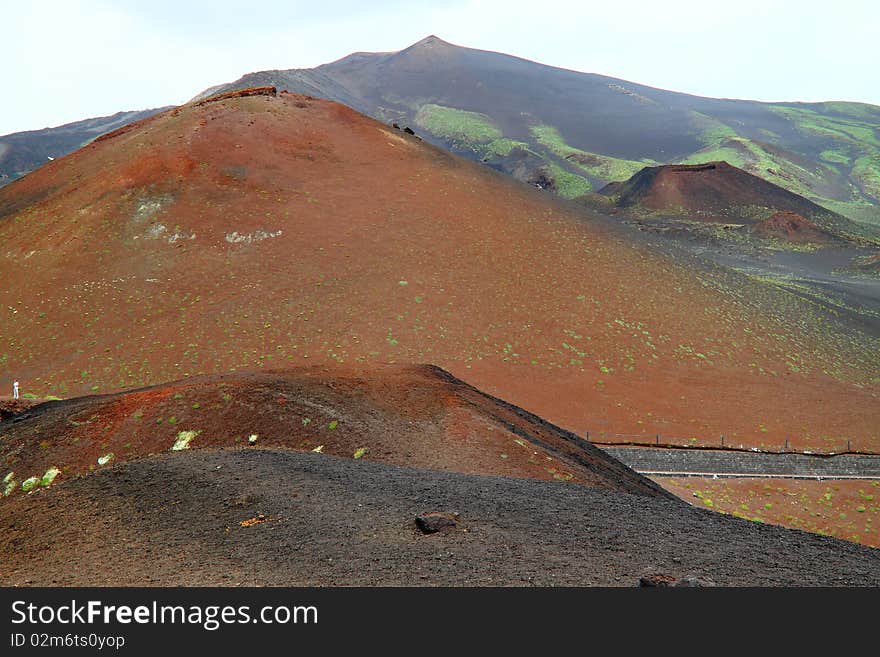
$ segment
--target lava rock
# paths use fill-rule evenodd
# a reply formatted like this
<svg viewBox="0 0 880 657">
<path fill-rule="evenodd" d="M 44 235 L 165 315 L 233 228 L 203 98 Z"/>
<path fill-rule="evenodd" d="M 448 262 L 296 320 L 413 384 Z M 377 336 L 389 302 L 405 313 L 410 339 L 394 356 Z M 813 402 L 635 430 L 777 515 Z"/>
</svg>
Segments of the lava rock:
<svg viewBox="0 0 880 657">
<path fill-rule="evenodd" d="M 416 516 L 415 523 L 418 529 L 425 534 L 432 534 L 444 529 L 453 528 L 458 525 L 459 517 L 458 513 L 434 512 L 430 512 Z"/>
<path fill-rule="evenodd" d="M 716 585 L 712 580 L 690 576 L 686 576 L 680 580 L 674 585 L 677 587 L 712 587 Z"/>
<path fill-rule="evenodd" d="M 672 587 L 677 585 L 678 579 L 670 575 L 655 573 L 641 576 L 639 582 L 639 587 Z"/>
</svg>

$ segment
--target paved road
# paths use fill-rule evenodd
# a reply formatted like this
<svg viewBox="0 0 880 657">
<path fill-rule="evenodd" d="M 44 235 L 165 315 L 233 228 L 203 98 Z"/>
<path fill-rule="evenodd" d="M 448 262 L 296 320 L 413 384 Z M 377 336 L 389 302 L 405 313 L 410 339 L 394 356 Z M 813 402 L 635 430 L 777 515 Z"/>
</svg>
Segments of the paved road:
<svg viewBox="0 0 880 657">
<path fill-rule="evenodd" d="M 859 479 L 880 479 L 880 455 L 846 455 L 822 456 L 790 453 L 786 454 L 773 454 L 754 452 L 711 450 L 620 447 L 601 446 L 602 449 L 638 472 L 646 475 L 691 476 L 765 477 Z"/>
</svg>

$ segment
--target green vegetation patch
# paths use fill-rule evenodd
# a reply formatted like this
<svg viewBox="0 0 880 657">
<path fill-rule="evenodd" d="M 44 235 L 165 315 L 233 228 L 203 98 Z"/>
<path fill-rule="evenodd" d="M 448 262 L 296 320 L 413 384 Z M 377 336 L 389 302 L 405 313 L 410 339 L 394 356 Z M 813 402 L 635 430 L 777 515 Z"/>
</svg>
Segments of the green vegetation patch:
<svg viewBox="0 0 880 657">
<path fill-rule="evenodd" d="M 717 146 L 726 139 L 735 138 L 739 136 L 737 132 L 732 128 L 715 118 L 699 112 L 691 111 L 691 118 L 692 121 L 699 132 L 699 138 L 702 143 L 707 146 Z"/>
<path fill-rule="evenodd" d="M 831 199 L 814 199 L 815 202 L 832 211 L 864 224 L 872 224 L 876 226 L 880 226 L 880 205 L 876 205 L 861 201 L 839 201 Z"/>
<path fill-rule="evenodd" d="M 3 495 L 8 496 L 14 491 L 16 486 L 16 482 L 14 478 L 15 474 L 13 470 L 4 477 L 3 482 L 3 488 L 4 486 Z"/>
<path fill-rule="evenodd" d="M 557 193 L 564 198 L 571 199 L 584 195 L 592 190 L 592 186 L 589 181 L 581 176 L 567 171 L 557 164 L 549 161 L 546 165 L 549 174 L 556 183 Z"/>
<path fill-rule="evenodd" d="M 626 180 L 646 166 L 657 163 L 652 160 L 637 161 L 622 159 L 585 151 L 572 147 L 566 143 L 557 129 L 549 125 L 537 125 L 530 128 L 531 132 L 537 142 L 590 176 L 605 181 L 621 181 Z"/>
<path fill-rule="evenodd" d="M 507 138 L 500 138 L 492 141 L 485 145 L 480 147 L 479 150 L 482 154 L 484 159 L 492 157 L 508 157 L 513 150 L 518 149 L 528 151 L 529 147 L 525 142 L 514 140 Z"/>
<path fill-rule="evenodd" d="M 484 114 L 433 104 L 427 104 L 422 106 L 416 115 L 415 122 L 420 126 L 435 135 L 452 141 L 455 146 L 472 146 L 476 144 L 483 144 L 502 139 L 503 133 L 494 123 L 490 117 Z"/>
<path fill-rule="evenodd" d="M 811 109 L 790 107 L 777 105 L 769 107 L 771 110 L 785 117 L 793 123 L 797 129 L 844 142 L 854 142 L 858 147 L 867 144 L 880 148 L 880 139 L 875 131 L 880 127 L 880 118 L 874 117 L 870 118 L 840 117 L 823 115 Z"/>
<path fill-rule="evenodd" d="M 828 162 L 847 165 L 850 165 L 851 159 L 849 156 L 835 149 L 826 149 L 820 153 L 820 159 Z"/>
<path fill-rule="evenodd" d="M 880 201 L 880 152 L 875 152 L 872 154 L 863 156 L 856 159 L 853 166 L 851 176 L 860 185 L 865 193 Z"/>
<path fill-rule="evenodd" d="M 40 482 L 40 477 L 30 477 L 22 482 L 21 488 L 23 492 L 29 492 L 38 486 Z"/>
<path fill-rule="evenodd" d="M 821 106 L 824 111 L 840 114 L 850 117 L 876 122 L 880 122 L 880 108 L 874 105 L 841 101 L 822 102 Z"/>
<path fill-rule="evenodd" d="M 57 467 L 53 466 L 48 469 L 40 479 L 39 482 L 41 486 L 46 487 L 50 486 L 61 472 Z"/>
<path fill-rule="evenodd" d="M 174 444 L 171 448 L 172 451 L 180 451 L 189 448 L 190 442 L 201 433 L 201 431 L 193 430 L 187 430 L 178 432 L 176 440 Z"/>
</svg>

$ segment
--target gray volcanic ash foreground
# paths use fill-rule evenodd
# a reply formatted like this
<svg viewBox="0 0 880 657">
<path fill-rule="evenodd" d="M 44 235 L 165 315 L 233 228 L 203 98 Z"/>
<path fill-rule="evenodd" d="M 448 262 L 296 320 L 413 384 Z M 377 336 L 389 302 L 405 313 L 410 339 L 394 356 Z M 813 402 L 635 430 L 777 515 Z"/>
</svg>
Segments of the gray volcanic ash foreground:
<svg viewBox="0 0 880 657">
<path fill-rule="evenodd" d="M 571 484 L 431 471 L 285 450 L 246 449 L 180 452 L 144 458 L 72 480 L 59 487 L 0 505 L 4 566 L 0 579 L 3 585 L 569 585 L 635 586 L 642 576 L 656 574 L 728 586 L 880 586 L 880 551 L 796 530 L 759 524 L 691 507 L 678 500 L 631 495 Z M 438 511 L 456 519 L 456 524 L 426 535 L 415 526 L 416 515 Z"/>
</svg>

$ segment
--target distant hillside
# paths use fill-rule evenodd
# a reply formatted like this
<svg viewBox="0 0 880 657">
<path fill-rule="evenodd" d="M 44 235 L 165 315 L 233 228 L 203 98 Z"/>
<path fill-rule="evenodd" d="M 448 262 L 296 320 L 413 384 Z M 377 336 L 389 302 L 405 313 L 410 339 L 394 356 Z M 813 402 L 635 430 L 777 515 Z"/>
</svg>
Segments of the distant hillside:
<svg viewBox="0 0 880 657">
<path fill-rule="evenodd" d="M 764 234 L 790 235 L 798 240 L 809 236 L 819 240 L 834 236 L 846 239 L 861 239 L 867 237 L 862 226 L 809 200 L 722 161 L 696 165 L 664 165 L 644 168 L 626 181 L 607 185 L 599 193 L 610 198 L 616 206 L 623 208 L 639 208 L 679 214 L 709 222 L 737 222 L 757 228 Z"/>
<path fill-rule="evenodd" d="M 116 130 L 0 189 L 0 383 L 17 378 L 27 394 L 64 397 L 103 393 L 223 372 L 304 365 L 433 363 L 470 384 L 582 436 L 588 431 L 706 438 L 720 435 L 754 445 L 798 435 L 809 448 L 838 435 L 876 445 L 879 422 L 877 340 L 845 317 L 769 284 L 654 245 L 654 238 L 454 155 L 336 103 L 264 88 L 187 104 Z M 182 431 L 182 408 L 161 418 Z M 461 453 L 473 436 L 464 431 L 455 434 Z M 423 452 L 422 465 L 437 456 Z"/>
<path fill-rule="evenodd" d="M 507 55 L 455 46 L 432 35 L 404 50 L 390 53 L 356 53 L 316 69 L 258 72 L 209 91 L 268 84 L 341 102 L 381 120 L 409 125 L 432 142 L 569 198 L 599 189 L 609 182 L 625 180 L 645 166 L 666 163 L 700 163 L 723 160 L 851 218 L 880 223 L 880 107 L 856 103 L 774 103 L 706 98 L 663 90 L 600 75 L 559 69 Z"/>
<path fill-rule="evenodd" d="M 110 116 L 88 119 L 67 124 L 57 127 L 9 134 L 0 137 L 0 187 L 41 166 L 52 159 L 65 155 L 81 147 L 99 136 L 127 124 L 155 114 L 168 107 L 136 111 L 119 112 Z"/>
</svg>

